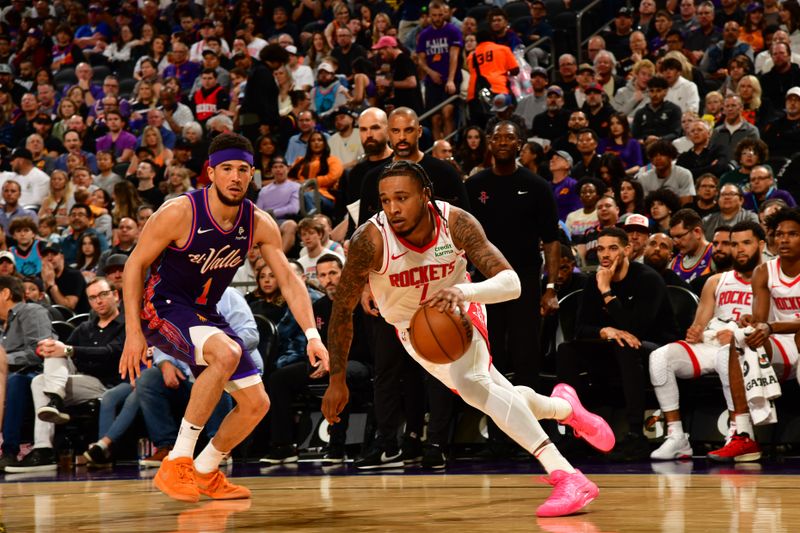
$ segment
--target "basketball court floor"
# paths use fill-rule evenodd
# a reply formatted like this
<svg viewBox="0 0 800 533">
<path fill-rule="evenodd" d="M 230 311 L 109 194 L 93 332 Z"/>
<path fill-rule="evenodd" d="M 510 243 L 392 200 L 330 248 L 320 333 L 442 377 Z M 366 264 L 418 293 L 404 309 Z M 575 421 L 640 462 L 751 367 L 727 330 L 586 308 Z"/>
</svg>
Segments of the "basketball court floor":
<svg viewBox="0 0 800 533">
<path fill-rule="evenodd" d="M 776 463 L 718 466 L 697 458 L 690 462 L 618 465 L 577 463 L 601 488 L 600 496 L 585 512 L 572 517 L 537 519 L 534 511 L 550 492 L 550 486 L 538 482 L 539 466 L 529 462 L 455 462 L 443 473 L 432 474 L 418 469 L 363 473 L 347 465 L 324 468 L 312 463 L 264 468 L 254 463 L 230 465 L 227 473 L 253 490 L 253 500 L 188 504 L 173 501 L 159 493 L 151 483 L 155 469 L 141 470 L 134 466 L 117 466 L 113 470 L 89 471 L 82 467 L 50 474 L 7 474 L 0 478 L 0 532 L 213 532 L 217 531 L 390 532 L 482 532 L 541 531 L 563 533 L 656 532 L 794 532 L 800 523 L 800 458 Z"/>
</svg>

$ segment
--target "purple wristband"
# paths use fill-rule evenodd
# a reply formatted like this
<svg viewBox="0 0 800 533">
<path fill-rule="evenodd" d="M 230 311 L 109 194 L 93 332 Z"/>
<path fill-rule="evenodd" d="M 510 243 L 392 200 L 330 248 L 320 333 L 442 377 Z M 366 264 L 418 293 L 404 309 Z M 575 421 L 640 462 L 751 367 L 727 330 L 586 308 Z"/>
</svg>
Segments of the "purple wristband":
<svg viewBox="0 0 800 533">
<path fill-rule="evenodd" d="M 214 167 L 228 161 L 244 161 L 252 166 L 254 161 L 253 154 L 244 150 L 236 148 L 228 148 L 230 149 L 221 150 L 209 155 L 209 166 Z"/>
</svg>

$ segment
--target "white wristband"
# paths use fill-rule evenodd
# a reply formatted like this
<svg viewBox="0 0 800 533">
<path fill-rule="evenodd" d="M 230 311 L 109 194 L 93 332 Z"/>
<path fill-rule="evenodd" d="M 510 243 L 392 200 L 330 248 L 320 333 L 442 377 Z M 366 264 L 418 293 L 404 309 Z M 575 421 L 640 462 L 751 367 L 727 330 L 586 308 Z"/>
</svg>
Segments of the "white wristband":
<svg viewBox="0 0 800 533">
<path fill-rule="evenodd" d="M 556 286 L 555 283 L 547 283 L 546 285 L 546 289 L 551 289 L 555 290 Z"/>
<path fill-rule="evenodd" d="M 321 339 L 321 337 L 319 331 L 314 327 L 306 329 L 305 331 L 305 335 L 308 341 L 310 341 L 316 339 Z"/>
</svg>

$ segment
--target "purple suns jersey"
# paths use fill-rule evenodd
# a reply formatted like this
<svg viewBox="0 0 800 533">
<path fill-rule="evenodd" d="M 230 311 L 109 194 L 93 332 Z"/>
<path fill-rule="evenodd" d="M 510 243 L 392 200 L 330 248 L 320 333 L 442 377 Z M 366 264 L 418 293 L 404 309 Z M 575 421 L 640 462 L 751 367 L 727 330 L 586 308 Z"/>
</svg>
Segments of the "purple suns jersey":
<svg viewBox="0 0 800 533">
<path fill-rule="evenodd" d="M 193 212 L 190 236 L 183 247 L 168 246 L 152 266 L 150 276 L 145 286 L 142 319 L 151 320 L 155 311 L 165 304 L 187 306 L 209 315 L 216 315 L 216 306 L 224 291 L 230 284 L 238 268 L 244 263 L 253 239 L 254 205 L 246 198 L 241 205 L 237 221 L 229 231 L 224 231 L 211 216 L 208 205 L 208 187 L 185 194 L 191 202 Z"/>
</svg>

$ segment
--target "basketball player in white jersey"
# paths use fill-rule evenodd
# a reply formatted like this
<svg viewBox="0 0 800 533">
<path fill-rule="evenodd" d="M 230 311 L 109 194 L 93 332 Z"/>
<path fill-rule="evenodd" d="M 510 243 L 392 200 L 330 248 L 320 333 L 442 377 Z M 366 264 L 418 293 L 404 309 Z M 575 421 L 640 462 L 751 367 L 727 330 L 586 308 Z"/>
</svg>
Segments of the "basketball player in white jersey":
<svg viewBox="0 0 800 533">
<path fill-rule="evenodd" d="M 329 325 L 329 344 L 333 358 L 329 387 L 323 400 L 323 412 L 328 422 L 335 423 L 348 400 L 344 371 L 353 332 L 352 313 L 368 283 L 382 316 L 396 328 L 406 351 L 430 373 L 461 396 L 464 401 L 488 414 L 500 428 L 539 460 L 549 475 L 547 481 L 555 487 L 547 501 L 537 509 L 537 516 L 560 516 L 574 513 L 593 500 L 599 492 L 597 486 L 569 464 L 550 441 L 536 419 L 551 418 L 572 426 L 578 434 L 599 449 L 607 451 L 613 447 L 614 437 L 606 421 L 583 408 L 571 386 L 557 385 L 551 397 L 541 396 L 528 387 L 515 387 L 492 366 L 486 339 L 485 311 L 483 305 L 518 298 L 520 291 L 519 278 L 499 251 L 488 241 L 482 228 L 471 214 L 443 202 L 432 203 L 431 181 L 422 167 L 410 161 L 396 161 L 387 166 L 379 178 L 380 199 L 383 210 L 357 229 L 351 241 L 347 263 L 343 271 Z M 473 324 L 473 341 L 467 352 L 454 363 L 440 365 L 431 363 L 416 354 L 410 343 L 408 329 L 410 318 L 421 305 L 458 309 L 468 314 Z M 488 278 L 481 283 L 469 283 L 466 272 L 467 258 Z"/>
<path fill-rule="evenodd" d="M 763 347 L 771 360 L 774 371 L 779 380 L 784 381 L 796 375 L 798 359 L 797 334 L 800 330 L 800 208 L 785 208 L 768 217 L 766 222 L 768 230 L 774 232 L 778 250 L 778 257 L 763 264 L 755 269 L 752 280 L 753 299 L 752 306 L 752 316 L 743 317 L 742 325 L 750 325 L 755 329 L 746 339 L 748 346 L 755 349 Z M 724 447 L 709 453 L 708 458 L 721 462 L 734 462 L 755 461 L 761 458 L 761 449 L 754 439 L 753 427 L 746 400 L 743 375 L 736 351 L 732 344 L 729 354 L 729 379 L 734 409 L 736 433 Z"/>
<path fill-rule="evenodd" d="M 658 460 L 684 459 L 693 456 L 688 436 L 683 429 L 679 408 L 679 392 L 676 378 L 691 379 L 717 371 L 721 376 L 727 376 L 728 346 L 733 336 L 732 327 L 744 316 L 750 314 L 752 293 L 750 281 L 753 271 L 761 262 L 761 256 L 765 242 L 765 234 L 763 228 L 755 222 L 744 222 L 736 225 L 730 233 L 732 250 L 733 270 L 713 275 L 705 283 L 693 323 L 687 331 L 685 340 L 671 343 L 651 352 L 649 362 L 649 372 L 656 396 L 667 423 L 667 437 L 661 446 L 651 453 L 651 458 Z M 723 379 L 723 389 L 729 411 L 733 413 L 733 405 L 726 379 Z M 720 371 L 716 368 L 718 360 L 723 367 Z"/>
</svg>

